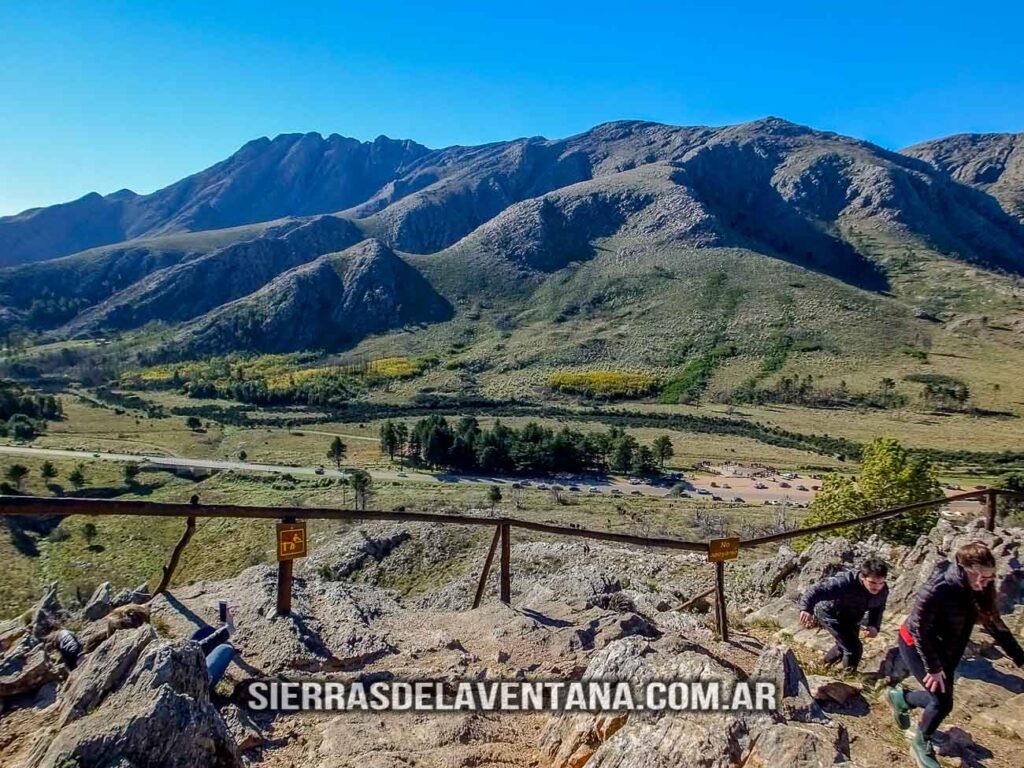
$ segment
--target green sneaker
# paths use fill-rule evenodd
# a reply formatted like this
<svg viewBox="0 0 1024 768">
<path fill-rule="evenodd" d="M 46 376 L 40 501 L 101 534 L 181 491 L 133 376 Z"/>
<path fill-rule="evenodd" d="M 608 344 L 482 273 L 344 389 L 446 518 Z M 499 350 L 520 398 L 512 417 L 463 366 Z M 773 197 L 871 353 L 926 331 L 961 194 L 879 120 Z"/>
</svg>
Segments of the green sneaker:
<svg viewBox="0 0 1024 768">
<path fill-rule="evenodd" d="M 936 759 L 934 749 L 930 738 L 926 738 L 919 729 L 917 729 L 911 742 L 911 753 L 917 765 L 921 768 L 942 768 Z"/>
<path fill-rule="evenodd" d="M 909 714 L 910 708 L 906 701 L 904 690 L 900 687 L 890 687 L 886 693 L 886 699 L 894 716 L 895 721 L 900 730 L 907 730 L 910 726 L 910 718 Z"/>
</svg>

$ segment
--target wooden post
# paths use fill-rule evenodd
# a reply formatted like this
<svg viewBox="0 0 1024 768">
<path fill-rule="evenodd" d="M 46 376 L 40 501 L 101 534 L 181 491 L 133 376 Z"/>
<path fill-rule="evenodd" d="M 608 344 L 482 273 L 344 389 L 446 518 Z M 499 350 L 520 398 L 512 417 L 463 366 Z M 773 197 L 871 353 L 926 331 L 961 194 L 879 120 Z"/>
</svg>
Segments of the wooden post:
<svg viewBox="0 0 1024 768">
<path fill-rule="evenodd" d="M 502 531 L 502 526 L 496 526 L 494 535 L 487 554 L 472 607 L 477 609 L 481 601 L 489 573 Z"/>
<path fill-rule="evenodd" d="M 163 593 L 168 587 L 178 564 L 181 555 L 185 547 L 193 535 L 196 527 L 196 519 L 193 515 L 186 518 L 186 528 L 182 536 L 177 543 L 173 551 L 170 559 L 167 565 L 163 569 L 162 577 L 159 584 L 155 590 L 153 596 Z"/>
<path fill-rule="evenodd" d="M 186 521 L 186 529 L 172 552 L 169 562 L 163 569 L 161 580 L 151 598 L 162 593 L 168 588 L 179 561 L 182 552 L 194 533 L 197 519 L 193 516 L 187 516 Z M 198 495 L 194 494 L 190 497 L 189 504 L 194 507 L 198 506 L 199 500 Z"/>
<path fill-rule="evenodd" d="M 510 604 L 511 598 L 510 552 L 510 533 L 511 527 L 509 523 L 500 523 L 501 543 L 500 578 L 500 600 L 506 604 Z"/>
<path fill-rule="evenodd" d="M 288 616 L 291 612 L 291 606 L 293 579 L 293 561 L 289 559 L 287 560 L 279 560 L 279 567 L 277 587 L 277 615 L 282 616 Z M 281 521 L 287 523 L 292 523 L 296 522 L 296 518 L 292 517 L 287 517 Z"/>
<path fill-rule="evenodd" d="M 989 490 L 986 497 L 986 510 L 987 514 L 986 527 L 988 531 L 993 531 L 995 526 L 997 510 L 997 495 L 995 491 Z"/>
<path fill-rule="evenodd" d="M 729 634 L 727 610 L 724 587 L 724 562 L 716 562 L 716 600 L 719 633 L 722 641 L 729 641 Z"/>
</svg>

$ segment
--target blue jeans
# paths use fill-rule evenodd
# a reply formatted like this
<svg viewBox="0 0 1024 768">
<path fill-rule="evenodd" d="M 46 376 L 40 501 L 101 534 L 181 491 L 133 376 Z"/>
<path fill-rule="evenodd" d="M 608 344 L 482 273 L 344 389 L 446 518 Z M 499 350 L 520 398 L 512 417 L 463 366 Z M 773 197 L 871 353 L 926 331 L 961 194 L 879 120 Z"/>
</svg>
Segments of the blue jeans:
<svg viewBox="0 0 1024 768">
<path fill-rule="evenodd" d="M 235 653 L 234 647 L 225 641 L 229 634 L 226 627 L 216 629 L 207 625 L 198 629 L 191 635 L 190 640 L 197 642 L 204 654 L 212 690 L 223 676 Z"/>
<path fill-rule="evenodd" d="M 209 675 L 211 688 L 215 687 L 222 678 L 235 654 L 235 650 L 233 646 L 228 643 L 223 643 L 214 648 L 206 657 L 206 662 Z"/>
</svg>

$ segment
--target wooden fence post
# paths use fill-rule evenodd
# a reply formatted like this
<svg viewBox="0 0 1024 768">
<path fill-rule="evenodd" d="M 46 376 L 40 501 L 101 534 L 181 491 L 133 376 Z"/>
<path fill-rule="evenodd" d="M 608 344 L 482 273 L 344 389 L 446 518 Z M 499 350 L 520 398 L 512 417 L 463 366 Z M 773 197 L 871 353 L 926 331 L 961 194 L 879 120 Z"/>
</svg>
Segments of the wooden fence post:
<svg viewBox="0 0 1024 768">
<path fill-rule="evenodd" d="M 472 607 L 478 608 L 483 595 L 495 552 L 502 534 L 502 525 L 496 527 L 494 535 L 487 554 Z"/>
<path fill-rule="evenodd" d="M 718 619 L 718 628 L 721 639 L 726 642 L 729 640 L 729 634 L 727 610 L 724 587 L 724 562 L 719 561 L 715 563 L 716 569 L 716 615 Z"/>
<path fill-rule="evenodd" d="M 168 563 L 163 569 L 161 580 L 153 593 L 153 597 L 166 591 L 177 567 L 181 554 L 193 535 L 196 527 L 196 518 L 189 515 L 186 519 L 186 528 L 174 549 Z M 194 494 L 190 499 L 190 505 L 198 506 L 199 497 Z"/>
<path fill-rule="evenodd" d="M 986 496 L 986 509 L 987 515 L 986 526 L 988 531 L 993 531 L 995 526 L 997 510 L 997 493 L 991 489 Z"/>
<path fill-rule="evenodd" d="M 510 553 L 510 533 L 511 527 L 509 523 L 505 522 L 500 524 L 501 542 L 500 579 L 500 600 L 506 604 L 510 604 L 511 594 Z"/>
<path fill-rule="evenodd" d="M 282 616 L 288 616 L 291 612 L 292 589 L 293 583 L 293 562 L 290 558 L 283 560 L 279 560 L 279 566 L 277 586 L 277 615 Z M 297 518 L 291 517 L 283 518 L 282 522 L 287 523 L 295 523 Z"/>
</svg>

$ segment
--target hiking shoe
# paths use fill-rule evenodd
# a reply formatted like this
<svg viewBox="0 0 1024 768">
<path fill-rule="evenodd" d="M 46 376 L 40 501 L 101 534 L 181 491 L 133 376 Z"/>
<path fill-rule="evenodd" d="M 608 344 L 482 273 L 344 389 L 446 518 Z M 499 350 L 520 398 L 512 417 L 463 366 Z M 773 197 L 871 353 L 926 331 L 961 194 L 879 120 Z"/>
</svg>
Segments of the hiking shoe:
<svg viewBox="0 0 1024 768">
<path fill-rule="evenodd" d="M 906 701 L 904 690 L 900 687 L 890 687 L 886 693 L 886 699 L 893 714 L 896 723 L 900 730 L 907 730 L 910 726 L 909 706 Z"/>
<path fill-rule="evenodd" d="M 941 768 L 936 758 L 933 746 L 930 738 L 926 738 L 918 728 L 911 742 L 911 754 L 919 768 Z"/>
</svg>

